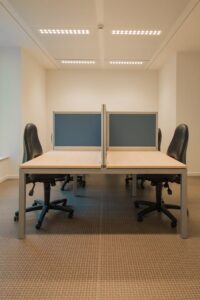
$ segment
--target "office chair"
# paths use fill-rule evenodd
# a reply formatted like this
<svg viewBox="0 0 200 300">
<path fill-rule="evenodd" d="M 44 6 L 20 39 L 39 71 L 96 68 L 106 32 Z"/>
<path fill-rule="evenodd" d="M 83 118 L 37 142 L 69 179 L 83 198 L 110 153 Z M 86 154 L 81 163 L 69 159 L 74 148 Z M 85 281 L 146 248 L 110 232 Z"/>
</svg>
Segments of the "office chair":
<svg viewBox="0 0 200 300">
<path fill-rule="evenodd" d="M 175 183 L 180 184 L 181 179 L 180 175 L 172 174 L 154 174 L 146 176 L 146 180 L 152 181 L 151 183 L 156 189 L 156 202 L 145 201 L 139 200 L 135 201 L 135 207 L 137 208 L 141 205 L 148 206 L 137 214 L 137 219 L 139 222 L 143 221 L 143 216 L 153 211 L 163 212 L 167 216 L 168 216 L 171 221 L 171 226 L 175 228 L 177 224 L 177 220 L 168 209 L 180 209 L 180 205 L 165 204 L 162 198 L 162 191 L 163 187 L 169 188 L 169 183 Z M 167 155 L 185 164 L 186 162 L 186 154 L 188 142 L 189 134 L 188 126 L 184 124 L 180 124 L 175 130 L 174 134 L 167 151 Z M 172 194 L 169 190 L 168 190 L 168 194 Z"/>
<path fill-rule="evenodd" d="M 149 179 L 146 178 L 146 175 L 140 174 L 142 175 L 138 175 L 137 177 L 137 181 L 140 181 L 140 188 L 143 189 L 144 189 L 144 182 Z M 158 130 L 158 148 L 159 152 L 161 148 L 162 134 L 161 130 L 159 127 Z M 128 187 L 128 185 L 130 180 L 132 180 L 132 176 L 128 176 L 128 174 L 125 179 L 125 182 Z"/>
<path fill-rule="evenodd" d="M 26 177 L 26 184 L 32 183 L 33 185 L 29 193 L 30 196 L 32 196 L 34 192 L 35 184 L 38 182 L 43 183 L 44 187 L 44 201 L 40 200 L 35 200 L 31 207 L 26 208 L 26 212 L 41 210 L 41 212 L 38 219 L 38 223 L 35 225 L 36 229 L 40 229 L 45 216 L 47 212 L 51 209 L 68 212 L 70 219 L 73 215 L 73 209 L 67 205 L 67 199 L 53 200 L 55 201 L 50 202 L 50 194 L 51 186 L 54 186 L 56 183 L 56 181 L 61 181 L 65 180 L 66 176 L 57 174 L 28 174 Z M 35 125 L 31 123 L 26 125 L 24 132 L 24 151 L 23 162 L 25 162 L 42 155 L 43 151 L 39 140 L 38 135 L 37 129 Z M 18 222 L 19 215 L 19 211 L 15 212 L 14 220 Z"/>
</svg>

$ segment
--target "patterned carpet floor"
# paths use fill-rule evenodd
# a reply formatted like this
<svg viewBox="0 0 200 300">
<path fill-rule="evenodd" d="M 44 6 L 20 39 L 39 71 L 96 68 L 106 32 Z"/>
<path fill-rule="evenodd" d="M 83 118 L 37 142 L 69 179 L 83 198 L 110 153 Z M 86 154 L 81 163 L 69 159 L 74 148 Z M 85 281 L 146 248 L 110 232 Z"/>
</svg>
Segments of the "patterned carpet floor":
<svg viewBox="0 0 200 300">
<path fill-rule="evenodd" d="M 52 188 L 52 199 L 67 197 L 68 201 L 74 208 L 74 217 L 70 220 L 64 212 L 50 211 L 46 217 L 41 230 L 36 230 L 35 226 L 38 213 L 34 212 L 26 214 L 26 229 L 27 235 L 25 240 L 17 240 L 18 224 L 13 221 L 14 212 L 18 207 L 18 180 L 9 180 L 0 184 L 0 300 L 31 299 L 42 300 L 49 299 L 98 300 L 109 299 L 118 300 L 189 299 L 200 299 L 200 177 L 188 177 L 189 228 L 190 238 L 184 240 L 179 237 L 179 228 L 171 228 L 169 220 L 157 212 L 147 215 L 141 223 L 137 222 L 136 214 L 139 209 L 135 209 L 130 186 L 126 189 L 123 176 L 101 175 L 103 176 L 86 176 L 86 188 L 79 187 L 77 196 L 73 195 L 70 184 L 65 192 L 60 192 L 60 184 Z M 155 194 L 154 188 L 146 182 L 144 190 L 138 190 L 137 198 L 154 200 Z M 164 190 L 164 197 L 168 203 L 178 203 L 180 187 L 172 184 L 173 195 L 169 196 Z M 27 204 L 31 204 L 34 199 L 43 197 L 42 185 L 38 184 L 33 197 L 28 197 Z M 179 222 L 179 211 L 173 211 Z"/>
</svg>

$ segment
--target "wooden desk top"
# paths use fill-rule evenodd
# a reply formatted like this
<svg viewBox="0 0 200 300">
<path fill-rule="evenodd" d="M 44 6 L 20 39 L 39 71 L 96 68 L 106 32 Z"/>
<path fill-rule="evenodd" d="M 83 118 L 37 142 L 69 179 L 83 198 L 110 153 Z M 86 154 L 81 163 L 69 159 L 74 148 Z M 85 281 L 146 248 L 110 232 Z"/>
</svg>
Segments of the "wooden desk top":
<svg viewBox="0 0 200 300">
<path fill-rule="evenodd" d="M 136 168 L 140 169 L 147 168 L 151 168 L 155 169 L 162 168 L 167 168 L 171 169 L 176 168 L 184 169 L 187 166 L 174 159 L 159 151 L 107 151 L 106 169 L 129 168 Z M 75 150 L 75 151 L 68 150 L 66 151 L 50 151 L 36 158 L 21 165 L 20 167 L 24 169 L 29 168 L 42 168 L 46 169 L 51 168 L 70 168 L 79 169 L 83 168 L 100 169 L 101 167 L 101 151 L 86 151 L 88 150 L 79 151 Z"/>
<path fill-rule="evenodd" d="M 101 151 L 85 151 L 87 150 L 82 151 L 78 151 L 74 150 L 76 151 L 50 151 L 34 159 L 22 164 L 21 165 L 20 167 L 24 169 L 27 168 L 46 168 L 44 169 L 53 168 L 87 168 L 101 168 Z"/>
<path fill-rule="evenodd" d="M 174 159 L 159 151 L 107 151 L 107 160 L 106 164 L 108 169 L 115 168 L 156 168 L 154 169 L 161 168 L 171 168 L 169 169 L 178 168 L 186 168 L 186 165 Z"/>
</svg>

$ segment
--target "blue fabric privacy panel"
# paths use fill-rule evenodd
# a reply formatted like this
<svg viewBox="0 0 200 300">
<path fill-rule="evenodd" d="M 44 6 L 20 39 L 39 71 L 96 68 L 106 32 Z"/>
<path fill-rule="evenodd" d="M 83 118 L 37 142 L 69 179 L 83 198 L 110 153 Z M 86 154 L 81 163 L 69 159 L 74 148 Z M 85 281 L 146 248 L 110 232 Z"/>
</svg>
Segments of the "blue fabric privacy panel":
<svg viewBox="0 0 200 300">
<path fill-rule="evenodd" d="M 112 147 L 156 147 L 156 143 L 157 121 L 157 113 L 150 113 L 146 114 L 140 113 L 133 114 L 125 113 L 109 113 L 109 146 Z"/>
<path fill-rule="evenodd" d="M 101 113 L 54 113 L 54 146 L 57 147 L 75 147 L 73 146 L 82 147 L 101 147 Z"/>
</svg>

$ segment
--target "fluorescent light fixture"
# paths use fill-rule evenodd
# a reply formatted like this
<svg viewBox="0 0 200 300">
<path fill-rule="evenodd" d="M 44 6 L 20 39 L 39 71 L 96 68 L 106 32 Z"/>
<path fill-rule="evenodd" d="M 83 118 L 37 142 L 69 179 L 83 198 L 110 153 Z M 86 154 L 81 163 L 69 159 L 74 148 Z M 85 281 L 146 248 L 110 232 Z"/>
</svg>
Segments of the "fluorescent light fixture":
<svg viewBox="0 0 200 300">
<path fill-rule="evenodd" d="M 90 30 L 86 29 L 39 29 L 39 32 L 43 35 L 88 35 L 90 34 Z"/>
<path fill-rule="evenodd" d="M 162 31 L 160 30 L 112 30 L 112 34 L 115 35 L 129 35 L 146 36 L 157 36 L 161 35 Z"/>
<path fill-rule="evenodd" d="M 94 64 L 97 63 L 93 60 L 61 60 L 61 63 L 64 64 Z"/>
<path fill-rule="evenodd" d="M 141 65 L 145 62 L 143 61 L 111 61 L 108 63 L 115 65 Z"/>
</svg>

